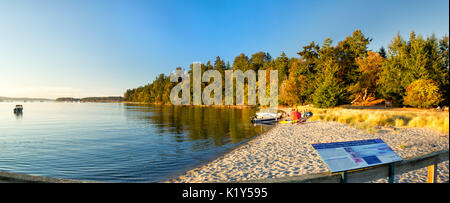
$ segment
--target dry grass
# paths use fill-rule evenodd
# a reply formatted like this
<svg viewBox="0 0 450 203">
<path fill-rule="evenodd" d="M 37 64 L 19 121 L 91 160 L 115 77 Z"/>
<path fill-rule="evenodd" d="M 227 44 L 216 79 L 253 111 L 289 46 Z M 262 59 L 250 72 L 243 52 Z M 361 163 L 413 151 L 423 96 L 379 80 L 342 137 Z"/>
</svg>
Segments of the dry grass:
<svg viewBox="0 0 450 203">
<path fill-rule="evenodd" d="M 449 133 L 449 116 L 448 112 L 435 112 L 430 110 L 426 110 L 396 109 L 388 110 L 378 109 L 349 109 L 340 107 L 327 109 L 319 109 L 299 106 L 299 110 L 307 109 L 313 112 L 314 116 L 309 120 L 314 121 L 334 121 L 351 125 L 355 127 L 367 130 L 369 132 L 376 132 L 376 127 L 380 126 L 401 128 L 408 127 L 419 127 L 428 128 L 439 131 L 441 133 Z"/>
</svg>

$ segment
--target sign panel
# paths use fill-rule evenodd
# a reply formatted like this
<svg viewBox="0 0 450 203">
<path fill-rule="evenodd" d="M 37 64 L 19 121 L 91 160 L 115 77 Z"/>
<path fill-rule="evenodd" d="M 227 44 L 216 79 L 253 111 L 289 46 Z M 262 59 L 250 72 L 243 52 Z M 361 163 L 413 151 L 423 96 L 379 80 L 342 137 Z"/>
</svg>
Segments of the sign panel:
<svg viewBox="0 0 450 203">
<path fill-rule="evenodd" d="M 331 172 L 337 172 L 367 167 L 394 162 L 403 160 L 385 143 L 380 139 L 372 139 L 370 140 L 363 140 L 343 142 L 312 144 L 314 148 L 319 154 Z"/>
</svg>

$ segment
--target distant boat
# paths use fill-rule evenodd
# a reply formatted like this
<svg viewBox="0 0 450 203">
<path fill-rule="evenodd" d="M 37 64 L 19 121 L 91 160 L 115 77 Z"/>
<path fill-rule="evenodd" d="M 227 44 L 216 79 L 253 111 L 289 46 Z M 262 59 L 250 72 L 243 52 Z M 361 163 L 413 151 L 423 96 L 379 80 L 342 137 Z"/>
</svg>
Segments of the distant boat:
<svg viewBox="0 0 450 203">
<path fill-rule="evenodd" d="M 21 114 L 23 111 L 23 106 L 21 105 L 16 105 L 16 107 L 14 109 L 14 113 L 17 114 Z"/>
</svg>

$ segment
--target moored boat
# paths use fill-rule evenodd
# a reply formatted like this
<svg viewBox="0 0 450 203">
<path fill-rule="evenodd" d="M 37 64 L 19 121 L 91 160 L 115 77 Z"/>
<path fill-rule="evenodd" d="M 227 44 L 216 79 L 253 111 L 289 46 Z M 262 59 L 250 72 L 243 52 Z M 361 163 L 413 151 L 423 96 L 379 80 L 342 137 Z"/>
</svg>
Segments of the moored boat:
<svg viewBox="0 0 450 203">
<path fill-rule="evenodd" d="M 281 119 L 283 115 L 283 114 L 279 112 L 275 113 L 271 112 L 259 112 L 255 114 L 257 115 L 251 118 L 251 120 L 252 123 L 260 123 L 275 122 Z"/>
<path fill-rule="evenodd" d="M 23 111 L 23 106 L 21 105 L 16 105 L 16 107 L 14 109 L 14 113 L 17 114 L 21 114 Z"/>
</svg>

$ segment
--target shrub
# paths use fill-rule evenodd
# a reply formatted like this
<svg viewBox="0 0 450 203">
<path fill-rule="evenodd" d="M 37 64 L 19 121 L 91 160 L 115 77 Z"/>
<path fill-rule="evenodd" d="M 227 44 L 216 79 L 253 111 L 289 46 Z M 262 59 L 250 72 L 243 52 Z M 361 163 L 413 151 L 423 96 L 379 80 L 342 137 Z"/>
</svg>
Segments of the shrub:
<svg viewBox="0 0 450 203">
<path fill-rule="evenodd" d="M 431 80 L 418 79 L 409 85 L 406 89 L 406 95 L 404 98 L 404 104 L 407 105 L 420 108 L 429 108 L 435 105 L 437 105 L 443 100 L 442 96 L 439 92 L 439 87 L 437 83 Z"/>
<path fill-rule="evenodd" d="M 405 125 L 405 121 L 403 119 L 399 118 L 398 118 L 394 120 L 395 126 L 396 127 L 401 127 Z"/>
<path fill-rule="evenodd" d="M 448 134 L 449 130 L 449 119 L 448 117 L 444 119 L 444 125 L 440 127 L 442 128 L 439 130 L 443 133 L 447 132 Z"/>
<path fill-rule="evenodd" d="M 418 111 L 414 112 L 404 111 L 397 111 L 393 112 L 383 111 L 359 110 L 349 110 L 340 108 L 324 109 L 320 109 L 312 108 L 314 115 L 311 121 L 315 120 L 328 121 L 339 121 L 337 122 L 348 124 L 357 128 L 366 130 L 368 132 L 376 132 L 377 130 L 376 126 L 408 127 L 414 127 L 434 129 L 442 133 L 449 133 L 449 118 L 447 113 L 437 112 L 426 112 Z"/>
<path fill-rule="evenodd" d="M 408 124 L 408 127 L 425 127 L 427 123 L 427 119 L 426 118 L 421 116 L 416 116 L 418 117 L 414 117 Z"/>
</svg>

